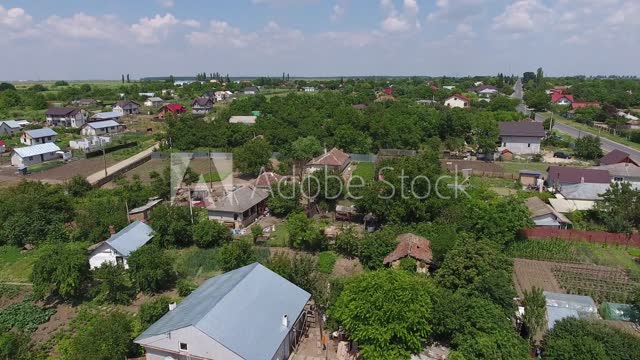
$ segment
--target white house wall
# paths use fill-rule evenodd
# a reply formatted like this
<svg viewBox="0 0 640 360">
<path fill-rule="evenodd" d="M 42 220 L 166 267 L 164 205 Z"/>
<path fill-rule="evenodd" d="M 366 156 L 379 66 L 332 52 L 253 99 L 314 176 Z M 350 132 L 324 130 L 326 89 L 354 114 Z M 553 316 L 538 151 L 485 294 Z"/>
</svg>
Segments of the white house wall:
<svg viewBox="0 0 640 360">
<path fill-rule="evenodd" d="M 107 244 L 103 242 L 103 244 L 93 251 L 89 259 L 90 267 L 92 269 L 98 268 L 104 263 L 117 264 L 116 258 L 120 255 Z M 123 257 L 123 264 L 125 269 L 128 269 L 126 258 Z"/>
<path fill-rule="evenodd" d="M 61 156 L 54 152 L 55 153 L 46 153 L 46 154 L 29 157 L 21 158 L 17 153 L 13 153 L 11 157 L 11 161 L 12 165 L 18 167 L 23 166 L 27 166 L 25 167 L 36 165 L 48 161 L 57 159 Z"/>
<path fill-rule="evenodd" d="M 501 136 L 502 143 L 498 150 L 501 151 L 505 149 L 509 150 L 515 154 L 535 154 L 540 153 L 541 138 L 533 137 L 523 137 Z"/>
<path fill-rule="evenodd" d="M 160 360 L 173 359 L 177 360 L 196 359 L 235 360 L 243 360 L 240 356 L 222 345 L 193 326 L 189 326 L 184 328 L 172 331 L 168 333 L 148 338 L 137 342 L 146 349 L 146 360 Z M 180 352 L 180 342 L 187 344 L 188 352 Z"/>
</svg>

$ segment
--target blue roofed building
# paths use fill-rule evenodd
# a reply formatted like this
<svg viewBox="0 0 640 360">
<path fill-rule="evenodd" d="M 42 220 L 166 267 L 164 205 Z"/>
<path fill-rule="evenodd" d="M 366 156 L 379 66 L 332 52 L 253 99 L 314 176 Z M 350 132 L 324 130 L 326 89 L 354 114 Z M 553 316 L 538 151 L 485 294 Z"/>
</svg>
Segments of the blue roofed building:
<svg viewBox="0 0 640 360">
<path fill-rule="evenodd" d="M 250 360 L 286 360 L 305 331 L 305 307 L 310 299 L 310 294 L 258 263 L 254 263 L 209 279 L 202 285 L 134 340 L 146 349 L 146 360 L 183 359 Z"/>
<path fill-rule="evenodd" d="M 91 254 L 89 260 L 91 270 L 100 267 L 104 262 L 115 264 L 119 264 L 123 265 L 125 269 L 128 268 L 127 259 L 130 254 L 144 245 L 152 239 L 153 235 L 153 231 L 151 227 L 142 221 L 135 221 L 120 231 L 112 234 L 110 238 L 94 245 L 89 248 Z"/>
<path fill-rule="evenodd" d="M 81 135 L 95 136 L 99 136 L 118 133 L 122 131 L 123 125 L 114 120 L 105 120 L 103 121 L 98 121 L 86 123 L 81 130 Z"/>
<path fill-rule="evenodd" d="M 41 129 L 26 130 L 23 134 L 20 139 L 21 143 L 31 146 L 32 145 L 48 143 L 54 143 L 57 139 L 57 133 L 53 130 L 49 128 L 39 128 Z"/>
</svg>

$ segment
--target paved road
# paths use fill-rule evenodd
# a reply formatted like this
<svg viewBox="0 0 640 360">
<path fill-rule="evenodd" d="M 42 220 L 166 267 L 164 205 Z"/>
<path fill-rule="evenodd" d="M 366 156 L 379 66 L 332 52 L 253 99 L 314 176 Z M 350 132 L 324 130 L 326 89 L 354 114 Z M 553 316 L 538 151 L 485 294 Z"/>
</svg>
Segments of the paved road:
<svg viewBox="0 0 640 360">
<path fill-rule="evenodd" d="M 523 89 L 522 80 L 520 77 L 515 84 L 514 87 L 514 92 L 511 96 L 512 98 L 521 100 L 521 102 L 517 105 L 516 110 L 524 114 L 529 115 L 530 113 L 523 101 Z"/>
<path fill-rule="evenodd" d="M 106 175 L 104 169 L 90 175 L 85 179 L 91 184 L 94 185 L 102 182 L 104 178 L 106 178 L 108 174 L 112 174 L 120 172 L 124 169 L 146 157 L 150 157 L 154 150 L 159 147 L 159 143 L 157 143 L 149 148 L 122 161 L 111 166 L 106 169 L 107 173 Z"/>
<path fill-rule="evenodd" d="M 612 150 L 616 149 L 630 154 L 632 158 L 636 161 L 640 161 L 640 151 L 634 149 L 625 145 L 621 144 L 605 138 L 601 138 L 601 148 L 606 152 L 614 151 Z M 554 121 L 553 128 L 574 138 L 579 138 L 586 134 L 591 134 L 585 132 L 581 130 L 557 121 Z"/>
</svg>

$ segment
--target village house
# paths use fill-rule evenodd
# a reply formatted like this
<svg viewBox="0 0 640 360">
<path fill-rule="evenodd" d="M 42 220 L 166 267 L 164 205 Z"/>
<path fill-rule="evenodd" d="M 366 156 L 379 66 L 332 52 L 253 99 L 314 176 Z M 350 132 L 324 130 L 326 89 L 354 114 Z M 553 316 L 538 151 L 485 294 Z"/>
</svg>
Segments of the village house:
<svg viewBox="0 0 640 360">
<path fill-rule="evenodd" d="M 316 88 L 311 86 L 305 86 L 307 87 L 302 87 L 303 92 L 316 92 Z"/>
<path fill-rule="evenodd" d="M 135 221 L 130 224 L 116 234 L 111 227 L 110 230 L 112 233 L 109 239 L 93 245 L 88 249 L 91 253 L 89 259 L 90 268 L 94 269 L 99 267 L 105 263 L 116 265 L 121 265 L 126 269 L 128 268 L 127 259 L 131 253 L 143 246 L 153 238 L 153 229 L 148 225 L 141 221 Z"/>
<path fill-rule="evenodd" d="M 139 111 L 140 105 L 136 102 L 129 100 L 122 100 L 117 102 L 115 106 L 113 107 L 113 111 L 122 115 L 132 115 L 139 114 Z"/>
<path fill-rule="evenodd" d="M 240 124 L 251 125 L 256 123 L 257 117 L 258 116 L 231 116 L 229 120 L 229 123 L 234 124 Z"/>
<path fill-rule="evenodd" d="M 192 103 L 192 113 L 195 114 L 206 114 L 210 113 L 213 108 L 214 103 L 212 99 L 211 98 L 203 97 L 199 97 L 201 98 L 196 98 Z"/>
<path fill-rule="evenodd" d="M 540 153 L 541 143 L 546 134 L 542 123 L 526 121 L 522 121 L 520 122 L 503 122 L 499 124 L 500 145 L 497 151 L 502 151 L 507 149 L 514 154 L 522 155 L 527 154 L 536 154 Z"/>
<path fill-rule="evenodd" d="M 600 166 L 609 165 L 624 163 L 633 164 L 631 165 L 639 166 L 638 163 L 631 158 L 630 154 L 617 149 L 614 150 L 604 155 L 599 161 Z"/>
<path fill-rule="evenodd" d="M 167 115 L 174 116 L 174 117 L 180 114 L 186 113 L 188 109 L 181 104 L 177 103 L 173 103 L 171 104 L 167 104 L 161 107 L 158 113 L 158 116 L 162 119 L 164 119 Z"/>
<path fill-rule="evenodd" d="M 73 104 L 81 107 L 85 107 L 96 106 L 98 103 L 98 101 L 94 99 L 80 99 L 72 102 Z"/>
<path fill-rule="evenodd" d="M 245 95 L 255 95 L 259 93 L 259 89 L 257 87 L 253 87 L 253 86 L 251 87 L 244 87 L 246 88 L 242 89 L 242 93 Z"/>
<path fill-rule="evenodd" d="M 45 115 L 48 126 L 60 126 L 65 127 L 78 128 L 82 127 L 87 120 L 88 116 L 87 111 L 76 108 L 50 108 L 46 111 Z"/>
<path fill-rule="evenodd" d="M 636 188 L 640 188 L 640 168 L 632 163 L 617 163 L 613 164 L 607 165 L 602 165 L 597 167 L 593 167 L 590 169 L 605 170 L 609 172 L 610 180 L 613 183 L 618 183 L 627 182 Z"/>
<path fill-rule="evenodd" d="M 7 120 L 3 121 L 0 121 L 0 135 L 12 135 L 20 131 L 22 127 L 17 121 L 13 120 Z"/>
<path fill-rule="evenodd" d="M 455 89 L 456 87 L 457 86 L 448 85 L 441 87 L 446 90 L 449 90 L 450 91 Z"/>
<path fill-rule="evenodd" d="M 85 124 L 81 130 L 81 135 L 94 136 L 99 136 L 109 134 L 113 134 L 121 132 L 123 125 L 113 120 L 106 120 L 104 121 L 100 121 L 92 122 Z"/>
<path fill-rule="evenodd" d="M 164 104 L 164 100 L 162 98 L 156 97 L 151 97 L 146 100 L 145 100 L 143 104 L 148 107 L 159 107 L 163 105 Z"/>
<path fill-rule="evenodd" d="M 270 192 L 267 190 L 259 188 L 243 187 L 229 193 L 208 207 L 207 207 L 209 219 L 218 221 L 234 229 L 240 229 L 248 226 L 254 222 L 259 216 L 263 214 L 266 208 L 266 200 L 269 196 Z"/>
<path fill-rule="evenodd" d="M 214 94 L 215 101 L 218 102 L 226 100 L 231 97 L 232 93 L 228 91 L 216 91 Z"/>
<path fill-rule="evenodd" d="M 551 101 L 553 104 L 562 105 L 566 105 L 566 106 L 570 105 L 575 102 L 574 101 L 573 95 L 568 94 L 564 94 L 562 90 L 555 90 L 557 91 L 552 91 L 551 96 Z"/>
<path fill-rule="evenodd" d="M 469 93 L 470 92 L 476 93 L 479 97 L 488 98 L 492 96 L 494 96 L 498 94 L 498 90 L 496 86 L 490 85 L 481 85 L 476 87 L 469 89 Z"/>
<path fill-rule="evenodd" d="M 40 128 L 42 129 L 26 130 L 20 138 L 21 143 L 31 146 L 32 145 L 47 143 L 54 143 L 57 139 L 57 133 L 49 128 Z"/>
<path fill-rule="evenodd" d="M 610 180 L 608 170 L 594 169 L 580 168 L 564 166 L 550 166 L 547 170 L 548 176 L 547 181 L 550 187 L 554 187 L 559 188 L 568 185 L 584 183 L 601 184 L 609 184 Z"/>
<path fill-rule="evenodd" d="M 171 89 L 163 89 L 161 92 L 162 96 L 174 96 L 175 94 L 175 90 Z"/>
<path fill-rule="evenodd" d="M 92 122 L 99 121 L 104 121 L 109 120 L 120 121 L 123 115 L 118 112 L 113 111 L 109 112 L 100 112 L 95 114 L 91 116 L 91 120 Z"/>
<path fill-rule="evenodd" d="M 156 96 L 155 92 L 141 92 L 137 94 L 141 97 L 145 97 L 149 98 L 150 97 L 154 97 Z"/>
<path fill-rule="evenodd" d="M 134 221 L 144 221 L 146 222 L 149 218 L 150 212 L 158 205 L 163 201 L 161 198 L 155 197 L 150 199 L 146 204 L 139 207 L 133 209 L 129 211 L 128 215 L 129 221 L 133 222 Z"/>
<path fill-rule="evenodd" d="M 171 304 L 167 313 L 138 336 L 134 341 L 145 349 L 147 360 L 180 359 L 237 360 L 284 360 L 289 359 L 306 330 L 306 307 L 312 295 L 258 263 L 254 263 L 211 278 L 176 305 Z"/>
<path fill-rule="evenodd" d="M 444 103 L 444 105 L 450 108 L 469 108 L 470 106 L 471 100 L 459 94 L 457 94 L 447 98 Z"/>
<path fill-rule="evenodd" d="M 317 157 L 311 160 L 307 163 L 305 168 L 307 173 L 312 173 L 319 170 L 326 169 L 334 171 L 341 173 L 351 164 L 351 158 L 348 154 L 337 148 L 332 148 L 331 150 Z"/>
<path fill-rule="evenodd" d="M 61 149 L 56 145 L 52 143 L 45 143 L 24 147 L 14 148 L 11 157 L 11 164 L 19 168 L 31 166 L 52 160 L 57 159 L 61 157 Z"/>
<path fill-rule="evenodd" d="M 542 227 L 564 229 L 568 228 L 573 223 L 565 216 L 557 211 L 538 197 L 532 197 L 525 200 L 525 204 L 531 214 L 531 218 L 536 227 Z"/>
<path fill-rule="evenodd" d="M 392 252 L 384 258 L 383 263 L 386 267 L 400 268 L 401 262 L 404 259 L 409 258 L 415 261 L 417 273 L 427 274 L 433 258 L 429 240 L 411 233 L 405 233 L 397 237 L 397 245 L 394 251 Z"/>
<path fill-rule="evenodd" d="M 565 213 L 577 210 L 588 210 L 592 209 L 597 201 L 601 199 L 601 195 L 607 191 L 610 187 L 610 176 L 608 170 L 567 167 L 561 166 L 550 166 L 547 170 L 548 176 L 547 180 L 548 186 L 552 188 L 555 192 L 556 197 L 549 200 L 550 203 L 555 210 L 560 213 Z"/>
</svg>

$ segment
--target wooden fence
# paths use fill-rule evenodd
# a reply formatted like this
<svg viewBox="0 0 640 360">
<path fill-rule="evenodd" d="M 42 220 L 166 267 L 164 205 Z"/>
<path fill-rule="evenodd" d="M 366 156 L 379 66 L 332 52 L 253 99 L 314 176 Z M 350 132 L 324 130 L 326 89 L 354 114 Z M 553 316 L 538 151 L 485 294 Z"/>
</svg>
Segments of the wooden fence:
<svg viewBox="0 0 640 360">
<path fill-rule="evenodd" d="M 546 239 L 555 238 L 570 241 L 584 241 L 592 243 L 618 245 L 637 247 L 640 248 L 640 234 L 636 233 L 629 236 L 626 234 L 612 233 L 601 231 L 588 231 L 568 229 L 557 229 L 551 228 L 537 227 L 535 228 L 526 229 L 522 231 L 523 236 L 528 239 Z"/>
</svg>

